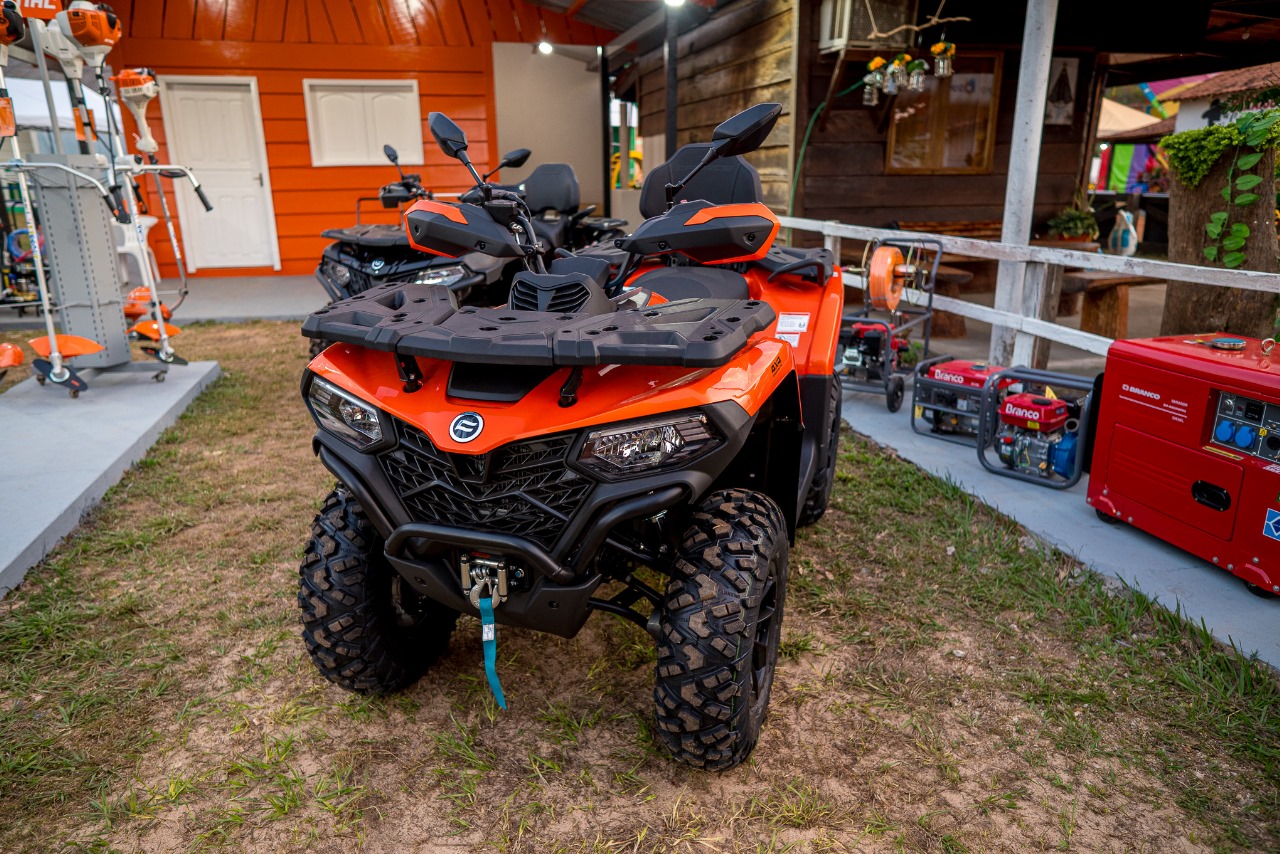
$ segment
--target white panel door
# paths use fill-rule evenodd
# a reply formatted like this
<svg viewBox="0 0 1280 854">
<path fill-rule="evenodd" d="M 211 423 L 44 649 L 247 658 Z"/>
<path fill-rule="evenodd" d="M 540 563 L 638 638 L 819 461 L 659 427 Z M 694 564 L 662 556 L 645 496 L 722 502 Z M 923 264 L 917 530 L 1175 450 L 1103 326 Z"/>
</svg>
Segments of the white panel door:
<svg viewBox="0 0 1280 854">
<path fill-rule="evenodd" d="M 162 81 L 165 90 L 164 117 L 170 157 L 194 171 L 214 209 L 206 213 L 187 183 L 177 182 L 184 247 L 189 269 L 268 266 L 279 267 L 272 202 L 267 177 L 261 122 L 254 78 L 211 78 L 197 82 L 186 79 Z"/>
</svg>

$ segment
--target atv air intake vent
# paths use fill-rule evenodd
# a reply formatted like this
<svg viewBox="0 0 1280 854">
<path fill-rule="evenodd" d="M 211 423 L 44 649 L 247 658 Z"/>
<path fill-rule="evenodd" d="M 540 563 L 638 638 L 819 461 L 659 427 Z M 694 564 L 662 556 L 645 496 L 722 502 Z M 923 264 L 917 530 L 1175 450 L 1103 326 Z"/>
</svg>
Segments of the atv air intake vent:
<svg viewBox="0 0 1280 854">
<path fill-rule="evenodd" d="M 538 274 L 523 272 L 515 275 L 509 297 L 509 307 L 514 310 L 551 312 L 571 314 L 575 313 L 598 314 L 613 311 L 615 307 L 599 287 L 587 276 L 581 273 L 557 274 Z"/>
</svg>

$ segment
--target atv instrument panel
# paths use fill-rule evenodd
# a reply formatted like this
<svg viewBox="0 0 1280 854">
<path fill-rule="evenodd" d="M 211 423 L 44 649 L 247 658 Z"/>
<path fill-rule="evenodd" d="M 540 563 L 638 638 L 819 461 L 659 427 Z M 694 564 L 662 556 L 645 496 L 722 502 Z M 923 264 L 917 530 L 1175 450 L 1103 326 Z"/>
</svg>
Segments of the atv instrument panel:
<svg viewBox="0 0 1280 854">
<path fill-rule="evenodd" d="M 631 235 L 617 240 L 615 244 L 618 248 L 639 255 L 656 255 L 678 252 L 700 263 L 727 263 L 757 260 L 766 256 L 779 228 L 779 220 L 768 207 L 759 202 L 721 205 L 699 200 L 677 204 L 670 211 L 647 220 Z"/>
<path fill-rule="evenodd" d="M 636 364 L 706 368 L 724 365 L 746 346 L 751 335 L 767 328 L 777 316 L 769 304 L 756 300 L 683 300 L 602 314 L 583 314 L 487 308 L 458 307 L 448 286 L 389 283 L 315 311 L 304 321 L 302 334 L 402 355 L 483 364 L 569 366 Z"/>
</svg>

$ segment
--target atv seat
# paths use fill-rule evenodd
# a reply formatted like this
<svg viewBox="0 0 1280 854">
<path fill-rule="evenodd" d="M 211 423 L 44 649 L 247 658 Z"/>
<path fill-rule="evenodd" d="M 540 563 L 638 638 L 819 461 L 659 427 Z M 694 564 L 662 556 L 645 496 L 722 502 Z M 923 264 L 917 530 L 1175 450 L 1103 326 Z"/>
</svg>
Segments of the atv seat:
<svg viewBox="0 0 1280 854">
<path fill-rule="evenodd" d="M 704 200 L 716 204 L 748 203 L 762 201 L 762 189 L 759 173 L 741 155 L 716 160 L 696 175 L 675 197 L 676 201 Z M 697 143 L 683 146 L 668 161 L 657 166 L 646 177 L 641 191 L 640 212 L 647 220 L 666 211 L 665 185 L 683 179 L 702 159 L 711 145 Z"/>
<path fill-rule="evenodd" d="M 746 279 L 740 274 L 726 269 L 710 267 L 663 267 L 642 276 L 635 284 L 649 289 L 670 301 L 687 299 L 744 300 L 751 299 Z"/>
</svg>

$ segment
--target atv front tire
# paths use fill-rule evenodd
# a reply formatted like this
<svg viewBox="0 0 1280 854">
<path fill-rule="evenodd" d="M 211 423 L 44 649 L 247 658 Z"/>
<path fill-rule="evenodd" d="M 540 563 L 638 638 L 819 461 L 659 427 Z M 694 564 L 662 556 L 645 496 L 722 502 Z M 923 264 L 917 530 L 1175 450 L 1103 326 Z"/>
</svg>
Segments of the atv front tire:
<svg viewBox="0 0 1280 854">
<path fill-rule="evenodd" d="M 311 338 L 309 346 L 309 358 L 313 359 L 335 342 L 333 341 L 321 338 Z"/>
<path fill-rule="evenodd" d="M 657 725 L 662 740 L 675 757 L 698 768 L 725 770 L 741 762 L 756 745 L 766 714 L 778 651 L 788 568 L 788 532 L 781 509 L 766 495 L 746 490 L 719 490 L 703 500 L 685 534 L 659 616 L 659 634 L 655 694 Z"/>
<path fill-rule="evenodd" d="M 313 525 L 300 570 L 299 604 L 302 610 L 303 636 L 314 665 L 330 681 L 354 692 L 380 694 L 392 692 L 412 684 L 445 652 L 458 615 L 456 611 L 415 593 L 387 562 L 383 554 L 383 541 L 355 498 L 341 487 L 328 495 Z"/>
<path fill-rule="evenodd" d="M 843 393 L 838 374 L 833 377 L 831 396 L 831 414 L 828 434 L 820 469 L 812 479 L 797 521 L 799 528 L 812 525 L 821 519 L 828 505 L 835 478 L 835 472 L 838 456 L 841 421 L 841 408 Z"/>
</svg>

